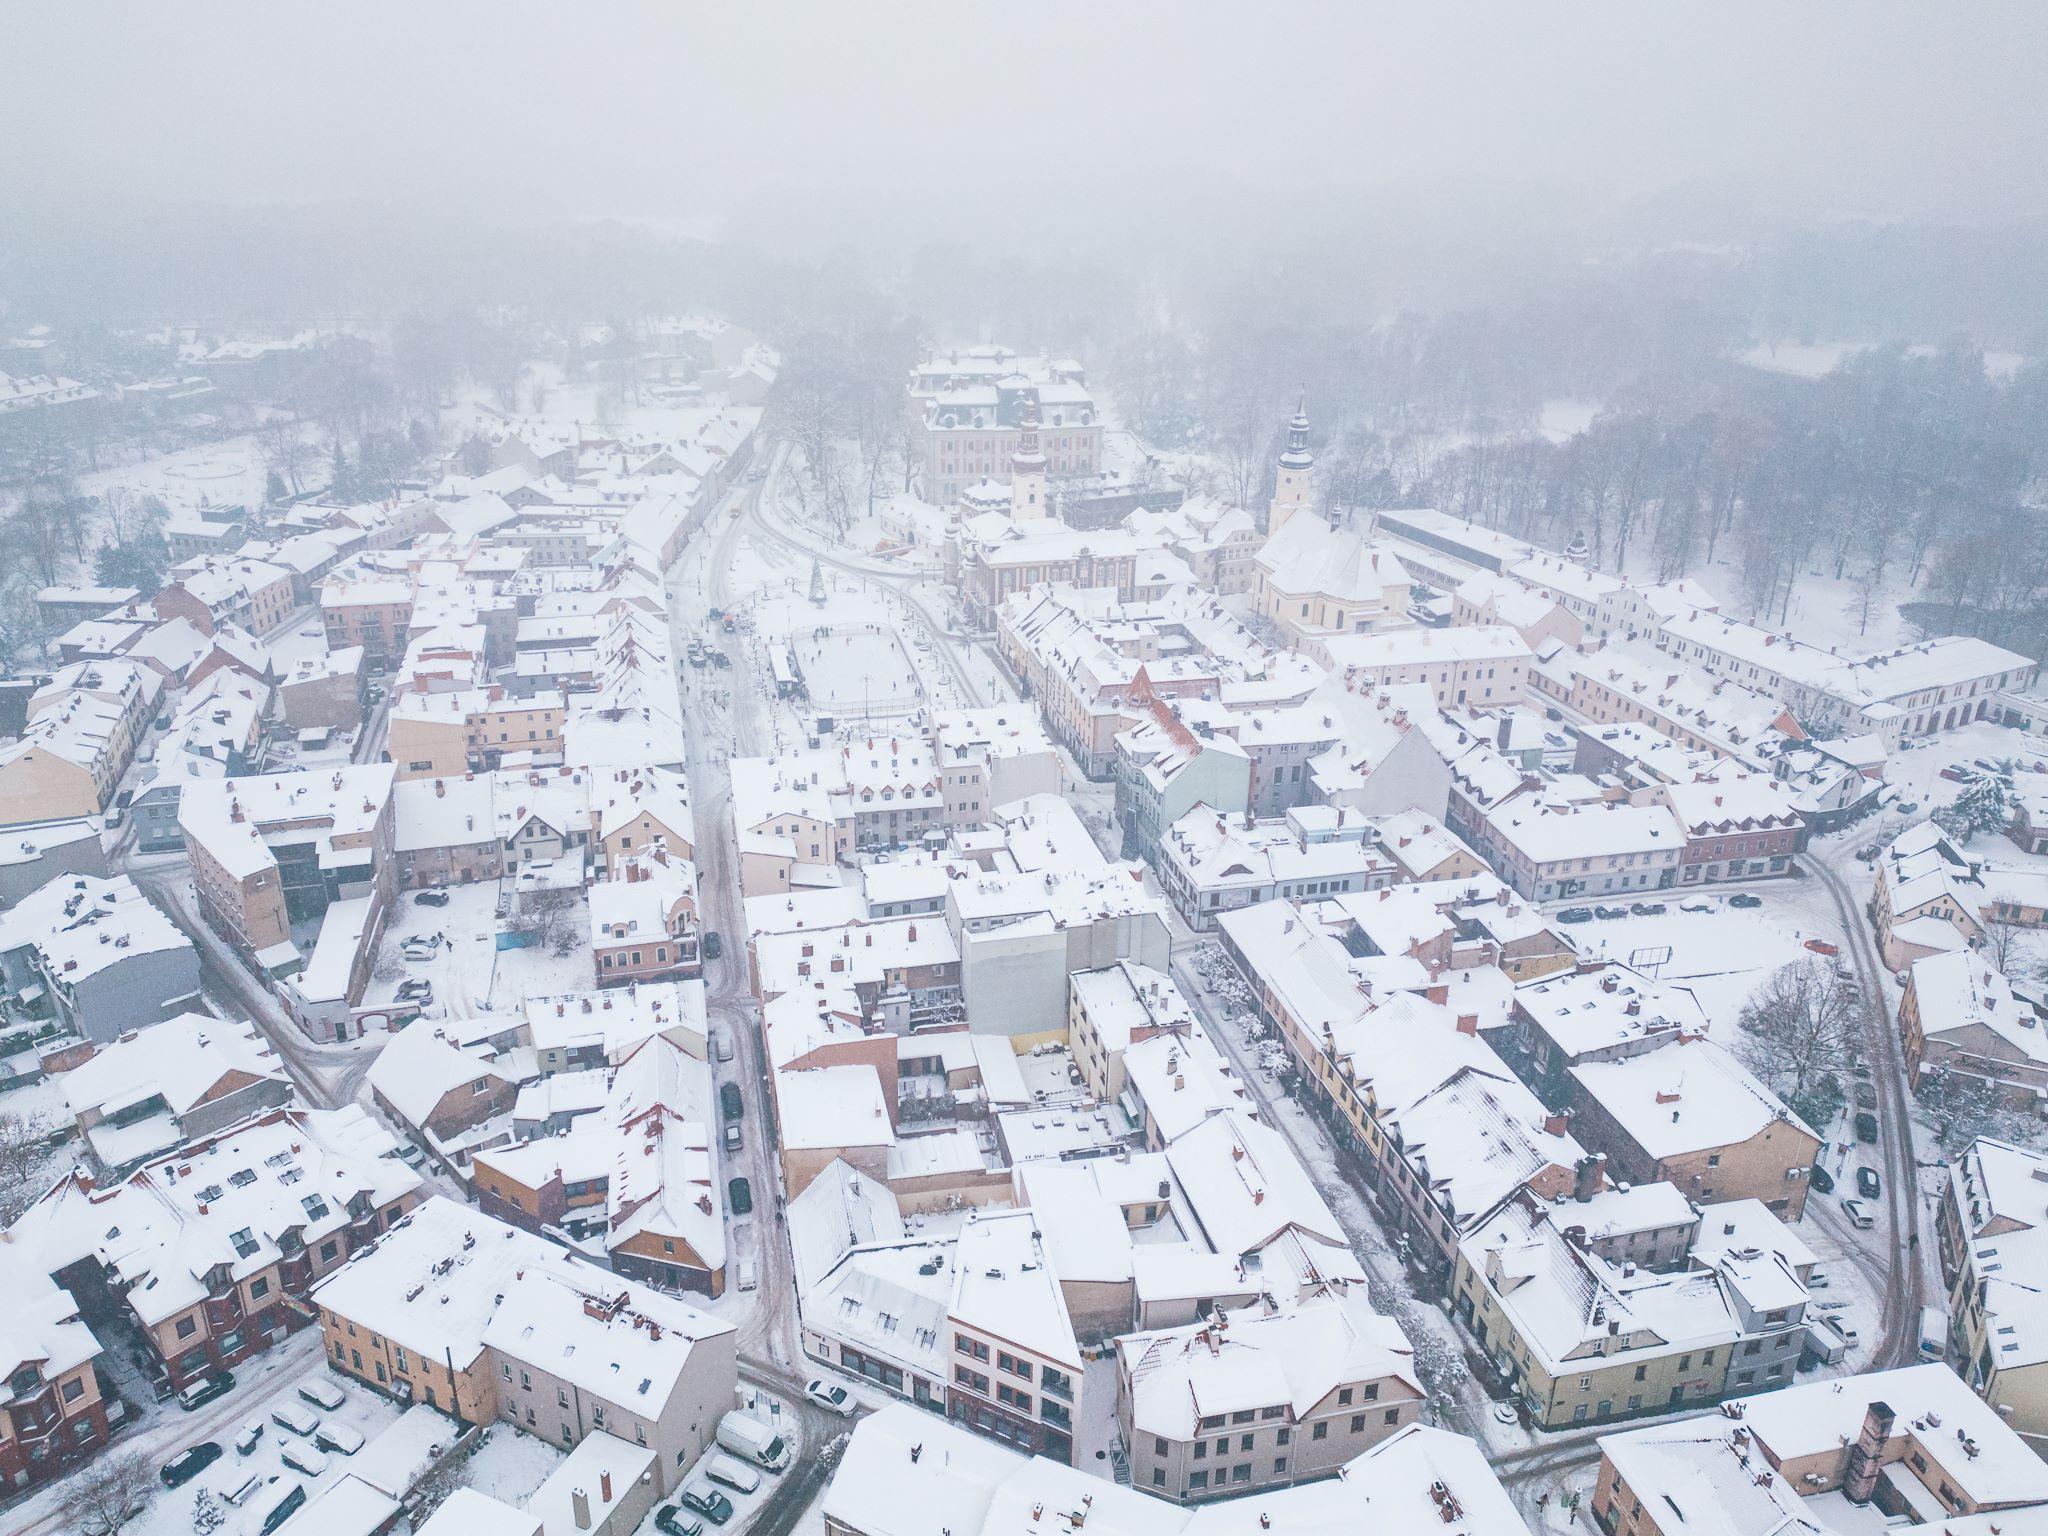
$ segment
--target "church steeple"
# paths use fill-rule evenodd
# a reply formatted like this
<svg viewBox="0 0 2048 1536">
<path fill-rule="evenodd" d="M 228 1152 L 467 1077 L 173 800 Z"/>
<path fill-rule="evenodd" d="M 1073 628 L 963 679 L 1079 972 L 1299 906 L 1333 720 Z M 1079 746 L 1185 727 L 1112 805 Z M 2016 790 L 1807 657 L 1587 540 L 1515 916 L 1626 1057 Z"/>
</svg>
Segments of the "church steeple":
<svg viewBox="0 0 2048 1536">
<path fill-rule="evenodd" d="M 1034 389 L 1025 399 L 1019 437 L 1011 460 L 1012 482 L 1012 517 L 1019 521 L 1043 519 L 1050 515 L 1045 492 L 1046 459 L 1040 444 L 1040 421 L 1037 395 Z"/>
<path fill-rule="evenodd" d="M 1289 425 L 1287 447 L 1279 458 L 1275 494 L 1269 506 L 1268 535 L 1276 534 L 1294 513 L 1306 507 L 1314 459 L 1308 441 L 1309 423 L 1306 410 L 1304 389 Z"/>
</svg>

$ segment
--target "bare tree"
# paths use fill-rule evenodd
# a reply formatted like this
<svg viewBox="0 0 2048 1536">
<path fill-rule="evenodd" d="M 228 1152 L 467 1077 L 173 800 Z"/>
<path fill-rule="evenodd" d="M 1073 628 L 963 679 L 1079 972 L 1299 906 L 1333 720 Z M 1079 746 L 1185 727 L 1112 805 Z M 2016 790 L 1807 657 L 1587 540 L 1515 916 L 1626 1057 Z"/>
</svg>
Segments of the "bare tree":
<svg viewBox="0 0 2048 1536">
<path fill-rule="evenodd" d="M 141 1513 L 156 1490 L 157 1478 L 146 1454 L 139 1450 L 95 1457 L 67 1479 L 59 1507 L 71 1530 L 113 1533 L 120 1530 Z"/>
<path fill-rule="evenodd" d="M 1935 1123 L 1938 1143 L 1945 1154 L 1956 1157 L 1974 1141 L 1986 1137 L 2028 1145 L 2039 1137 L 2039 1119 L 2007 1105 L 1994 1081 L 1944 1066 L 1935 1066 L 1921 1075 L 1916 1089 L 1922 1107 Z"/>
<path fill-rule="evenodd" d="M 53 1139 L 53 1127 L 45 1115 L 0 1111 L 0 1225 L 10 1224 L 47 1192 L 57 1173 L 61 1158 Z"/>
<path fill-rule="evenodd" d="M 1862 1006 L 1854 987 L 1840 982 L 1827 962 L 1816 956 L 1789 963 L 1773 973 L 1746 1004 L 1739 1018 L 1740 1032 L 1735 1048 L 1738 1059 L 1797 1112 L 1817 1125 L 1831 1118 L 1841 1103 L 1841 1082 L 1851 1066 Z"/>
<path fill-rule="evenodd" d="M 280 415 L 272 418 L 264 427 L 260 436 L 267 467 L 277 472 L 287 482 L 294 497 L 303 492 L 302 475 L 318 459 L 319 449 L 305 435 L 300 423 L 294 418 Z"/>
</svg>

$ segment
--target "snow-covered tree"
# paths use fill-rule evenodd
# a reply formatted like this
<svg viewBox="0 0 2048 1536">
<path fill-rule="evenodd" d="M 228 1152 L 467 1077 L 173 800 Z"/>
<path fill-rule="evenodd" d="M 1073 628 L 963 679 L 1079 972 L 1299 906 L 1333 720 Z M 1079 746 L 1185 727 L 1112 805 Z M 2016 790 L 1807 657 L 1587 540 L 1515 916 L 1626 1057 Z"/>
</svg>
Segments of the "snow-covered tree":
<svg viewBox="0 0 2048 1536">
<path fill-rule="evenodd" d="M 224 1524 L 225 1514 L 212 1491 L 202 1486 L 197 1490 L 192 1520 L 192 1528 L 196 1536 L 206 1536 Z"/>
<path fill-rule="evenodd" d="M 1777 969 L 1749 1000 L 1740 1016 L 1735 1052 L 1744 1065 L 1810 1123 L 1822 1125 L 1839 1110 L 1842 1100 L 1842 1082 L 1854 1058 L 1855 1033 L 1861 1018 L 1861 1004 L 1854 987 L 1843 984 L 1824 960 L 1810 956 Z"/>
<path fill-rule="evenodd" d="M 1996 780 L 1983 779 L 1965 788 L 1953 803 L 1936 811 L 1933 818 L 1942 829 L 1959 842 L 1965 842 L 1978 832 L 1994 832 L 2003 829 L 2010 818 L 2009 796 L 2005 787 Z"/>
<path fill-rule="evenodd" d="M 1921 1075 L 1917 1088 L 1920 1103 L 1935 1124 L 1938 1143 L 1945 1155 L 1954 1157 L 1978 1138 L 1988 1137 L 2024 1145 L 2033 1143 L 2039 1135 L 2039 1119 L 2014 1109 L 2002 1101 L 1997 1086 L 1988 1079 L 1938 1066 Z"/>
</svg>

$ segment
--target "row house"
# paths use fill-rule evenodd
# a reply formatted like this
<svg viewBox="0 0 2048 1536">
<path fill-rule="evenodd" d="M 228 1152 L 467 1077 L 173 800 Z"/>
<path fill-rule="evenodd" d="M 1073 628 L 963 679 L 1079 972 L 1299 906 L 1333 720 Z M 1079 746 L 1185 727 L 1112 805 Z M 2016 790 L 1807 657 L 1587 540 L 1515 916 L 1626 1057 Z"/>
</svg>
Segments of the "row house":
<svg viewBox="0 0 2048 1536">
<path fill-rule="evenodd" d="M 331 1111 L 270 1110 L 146 1164 L 122 1182 L 103 1188 L 81 1168 L 71 1172 L 8 1231 L 25 1261 L 92 1305 L 123 1308 L 142 1336 L 148 1372 L 166 1395 L 212 1372 L 227 1369 L 281 1341 L 311 1318 L 304 1301 L 319 1279 L 341 1268 L 420 1200 L 421 1178 L 395 1157 L 395 1143 L 361 1108 Z"/>
</svg>

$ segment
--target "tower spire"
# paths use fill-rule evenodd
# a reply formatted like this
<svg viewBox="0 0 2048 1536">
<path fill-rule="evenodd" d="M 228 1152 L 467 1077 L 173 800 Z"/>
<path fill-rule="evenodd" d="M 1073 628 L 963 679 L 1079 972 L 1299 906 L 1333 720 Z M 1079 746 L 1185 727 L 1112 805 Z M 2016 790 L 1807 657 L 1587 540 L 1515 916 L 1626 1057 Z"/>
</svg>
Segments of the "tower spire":
<svg viewBox="0 0 2048 1536">
<path fill-rule="evenodd" d="M 1314 457 L 1309 445 L 1309 423 L 1306 411 L 1306 390 L 1303 386 L 1296 410 L 1289 423 L 1286 447 L 1278 461 L 1275 495 L 1269 505 L 1267 532 L 1269 536 L 1278 533 L 1293 514 L 1306 508 Z"/>
<path fill-rule="evenodd" d="M 1047 459 L 1041 448 L 1039 407 L 1036 388 L 1025 396 L 1018 440 L 1011 459 L 1012 483 L 1012 517 L 1019 521 L 1042 519 L 1048 515 L 1045 488 Z"/>
</svg>

